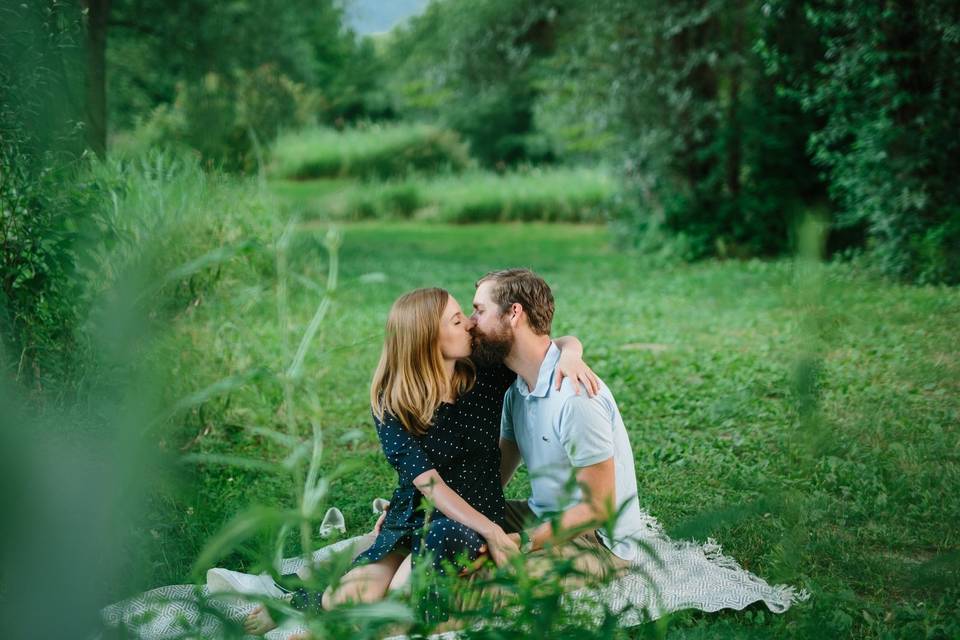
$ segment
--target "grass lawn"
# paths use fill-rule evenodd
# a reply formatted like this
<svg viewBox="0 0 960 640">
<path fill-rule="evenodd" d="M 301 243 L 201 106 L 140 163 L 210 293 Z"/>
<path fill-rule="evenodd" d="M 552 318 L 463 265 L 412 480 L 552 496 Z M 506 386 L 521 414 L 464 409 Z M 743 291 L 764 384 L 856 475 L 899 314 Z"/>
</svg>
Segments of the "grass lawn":
<svg viewBox="0 0 960 640">
<path fill-rule="evenodd" d="M 680 614 L 671 618 L 671 635 L 702 638 L 739 634 L 760 637 L 776 634 L 809 637 L 955 637 L 960 631 L 957 582 L 960 510 L 960 354 L 957 347 L 960 295 L 955 289 L 903 287 L 867 279 L 846 266 L 827 266 L 818 289 L 797 281 L 792 261 L 712 262 L 656 269 L 611 248 L 609 232 L 604 227 L 536 224 L 454 226 L 412 223 L 358 223 L 345 226 L 335 304 L 305 361 L 306 378 L 298 385 L 298 427 L 305 436 L 313 419 L 324 427 L 326 471 L 350 459 L 362 467 L 332 482 L 330 502 L 344 510 L 350 535 L 367 530 L 374 522 L 368 506 L 375 496 L 389 497 L 396 477 L 379 450 L 367 403 L 369 379 L 377 359 L 387 310 L 397 295 L 419 286 L 444 286 L 467 308 L 478 276 L 494 268 L 529 265 L 552 284 L 557 303 L 555 334 L 575 333 L 584 343 L 586 360 L 612 389 L 630 431 L 642 503 L 675 537 L 715 538 L 746 567 L 773 582 L 786 581 L 812 590 L 814 598 L 779 617 L 757 608 L 742 613 Z M 175 361 L 168 383 L 172 396 L 183 396 L 256 365 L 279 371 L 288 361 L 276 318 L 275 275 L 269 261 L 241 257 L 225 270 L 215 288 L 177 318 L 174 333 L 157 354 Z M 179 481 L 157 496 L 144 535 L 151 584 L 128 585 L 131 589 L 183 582 L 203 543 L 234 514 L 252 503 L 292 504 L 290 482 L 262 472 L 206 465 L 184 468 Z M 215 398 L 179 418 L 165 437 L 170 449 L 274 459 L 278 454 L 271 443 L 242 429 L 255 425 L 281 428 L 281 387 L 268 376 Z M 328 260 L 322 244 L 325 227 L 305 226 L 294 239 L 289 252 L 291 329 L 285 338 L 294 346 L 316 307 Z M 798 356 L 807 348 L 823 357 L 813 386 L 820 427 L 804 421 L 794 376 Z M 249 569 L 268 533 L 219 561 L 220 566 Z M 508 489 L 511 496 L 524 495 L 526 478 L 521 474 Z"/>
</svg>

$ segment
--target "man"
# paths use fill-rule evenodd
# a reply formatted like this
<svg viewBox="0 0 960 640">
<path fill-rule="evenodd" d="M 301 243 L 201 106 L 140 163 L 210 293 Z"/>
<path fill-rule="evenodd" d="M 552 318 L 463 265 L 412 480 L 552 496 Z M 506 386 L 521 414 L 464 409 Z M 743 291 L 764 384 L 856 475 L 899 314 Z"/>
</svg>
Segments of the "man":
<svg viewBox="0 0 960 640">
<path fill-rule="evenodd" d="M 574 560 L 574 565 L 583 573 L 598 577 L 623 569 L 639 556 L 637 540 L 644 528 L 637 495 L 636 476 L 632 450 L 616 403 L 608 388 L 598 381 L 599 392 L 592 397 L 580 393 L 569 378 L 555 385 L 554 374 L 559 351 L 549 337 L 554 309 L 553 294 L 545 281 L 527 268 L 491 272 L 477 282 L 474 300 L 474 358 L 481 362 L 501 361 L 519 376 L 505 395 L 501 429 L 501 482 L 505 487 L 522 460 L 527 466 L 531 483 L 531 497 L 526 501 L 508 501 L 507 526 L 514 531 L 523 531 L 524 551 L 534 551 L 547 547 Z M 605 525 L 618 513 L 611 532 Z M 571 490 L 570 477 L 575 477 L 577 486 Z"/>
</svg>

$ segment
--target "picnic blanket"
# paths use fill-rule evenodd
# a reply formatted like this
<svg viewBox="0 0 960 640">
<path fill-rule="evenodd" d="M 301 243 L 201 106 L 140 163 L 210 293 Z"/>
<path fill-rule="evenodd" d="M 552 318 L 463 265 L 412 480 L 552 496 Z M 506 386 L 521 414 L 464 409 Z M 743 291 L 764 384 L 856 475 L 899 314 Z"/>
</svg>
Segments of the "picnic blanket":
<svg viewBox="0 0 960 640">
<path fill-rule="evenodd" d="M 704 544 L 669 539 L 653 516 L 645 515 L 645 532 L 641 539 L 653 554 L 637 563 L 634 570 L 598 588 L 585 587 L 567 594 L 566 603 L 595 609 L 600 602 L 620 614 L 620 626 L 632 626 L 674 611 L 690 608 L 710 612 L 726 609 L 739 610 L 761 601 L 772 613 L 784 613 L 795 603 L 808 597 L 807 592 L 788 585 L 773 585 L 743 568 L 732 558 L 723 554 L 720 545 L 710 538 Z M 199 638 L 217 638 L 224 630 L 225 621 L 234 621 L 237 625 L 256 604 L 252 601 L 225 594 L 213 595 L 206 585 L 172 585 L 158 588 L 106 607 L 101 612 L 102 623 L 109 628 L 125 626 L 133 636 L 146 640 L 168 640 L 184 637 L 192 631 Z M 312 559 L 317 564 L 334 553 L 350 551 L 355 557 L 371 545 L 375 537 L 369 533 L 330 544 L 314 552 Z M 304 630 L 293 622 L 267 633 L 268 640 L 284 640 Z M 293 573 L 304 566 L 304 557 L 285 558 L 277 568 L 280 574 Z"/>
</svg>

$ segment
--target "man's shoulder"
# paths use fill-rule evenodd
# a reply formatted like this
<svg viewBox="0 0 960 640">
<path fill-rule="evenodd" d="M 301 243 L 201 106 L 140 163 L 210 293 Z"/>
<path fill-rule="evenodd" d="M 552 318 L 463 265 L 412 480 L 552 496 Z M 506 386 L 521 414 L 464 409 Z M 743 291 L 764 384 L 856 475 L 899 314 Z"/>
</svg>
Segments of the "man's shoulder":
<svg viewBox="0 0 960 640">
<path fill-rule="evenodd" d="M 559 410 L 561 419 L 566 415 L 576 415 L 581 416 L 589 414 L 596 414 L 611 418 L 615 405 L 615 400 L 607 387 L 602 384 L 598 393 L 591 397 L 584 386 L 580 385 L 578 394 L 568 378 L 564 378 L 560 390 L 552 389 L 551 394 L 556 394 L 555 401 Z"/>
<path fill-rule="evenodd" d="M 559 390 L 552 386 L 549 395 L 554 400 L 562 403 L 599 402 L 605 404 L 614 401 L 611 392 L 601 380 L 599 392 L 595 396 L 590 396 L 585 386 L 581 383 L 577 382 L 578 389 L 574 386 L 574 382 L 569 377 L 565 377 L 562 382 Z"/>
</svg>

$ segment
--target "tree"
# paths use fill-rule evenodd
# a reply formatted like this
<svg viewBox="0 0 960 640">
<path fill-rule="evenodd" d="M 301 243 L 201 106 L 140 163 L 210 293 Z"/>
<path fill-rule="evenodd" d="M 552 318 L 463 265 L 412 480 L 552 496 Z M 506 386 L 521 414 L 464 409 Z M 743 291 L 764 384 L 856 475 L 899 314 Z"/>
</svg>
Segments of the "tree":
<svg viewBox="0 0 960 640">
<path fill-rule="evenodd" d="M 87 128 L 87 142 L 91 149 L 103 158 L 106 153 L 107 114 L 106 103 L 106 66 L 107 22 L 111 0 L 82 0 L 86 16 L 86 57 L 87 61 L 86 84 L 86 104 L 85 113 Z"/>
<path fill-rule="evenodd" d="M 686 0 L 670 3 L 618 0 L 576 3 L 558 24 L 559 42 L 546 95 L 550 106 L 566 104 L 566 122 L 553 125 L 557 131 L 573 131 L 582 139 L 604 139 L 608 157 L 622 165 L 629 189 L 622 216 L 639 243 L 662 242 L 671 235 L 681 235 L 681 249 L 689 258 L 710 255 L 774 255 L 788 248 L 794 219 L 823 193 L 805 146 L 815 120 L 779 94 L 777 75 L 771 74 L 757 47 L 762 36 L 775 42 L 793 35 L 773 22 L 757 1 Z"/>
<path fill-rule="evenodd" d="M 267 65 L 293 81 L 321 91 L 334 102 L 353 82 L 346 69 L 361 48 L 355 35 L 344 27 L 341 3 L 334 0 L 226 0 L 215 2 L 204 0 L 185 0 L 173 3 L 156 0 L 113 0 L 108 22 L 111 36 L 107 56 L 111 77 L 110 81 L 109 110 L 118 127 L 128 127 L 159 104 L 173 103 L 177 83 L 194 84 L 212 72 L 228 78 L 238 72 L 249 72 Z"/>
<path fill-rule="evenodd" d="M 805 63 L 792 51 L 780 51 L 781 64 L 793 70 L 794 94 L 801 105 L 824 121 L 809 142 L 817 162 L 824 170 L 841 220 L 848 224 L 863 224 L 869 232 L 871 254 L 886 273 L 918 282 L 960 282 L 960 185 L 955 178 L 960 168 L 960 68 L 960 4 L 943 0 L 892 0 L 882 3 L 860 3 L 849 0 L 836 0 L 807 3 L 785 0 L 773 4 L 777 11 L 800 18 L 790 26 L 813 29 L 819 34 L 823 56 L 813 64 Z"/>
<path fill-rule="evenodd" d="M 554 3 L 542 0 L 448 0 L 429 4 L 425 14 L 412 18 L 408 26 L 398 29 L 388 46 L 387 58 L 398 62 L 392 71 L 392 83 L 399 113 L 407 117 L 439 120 L 462 134 L 476 157 L 490 166 L 514 163 L 523 160 L 549 160 L 552 154 L 543 145 L 534 123 L 534 106 L 540 94 L 542 64 L 554 51 L 556 34 L 553 26 L 559 11 Z"/>
</svg>

